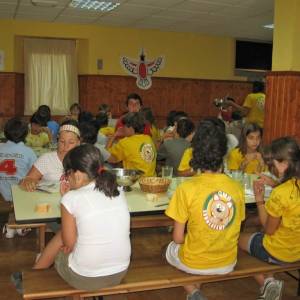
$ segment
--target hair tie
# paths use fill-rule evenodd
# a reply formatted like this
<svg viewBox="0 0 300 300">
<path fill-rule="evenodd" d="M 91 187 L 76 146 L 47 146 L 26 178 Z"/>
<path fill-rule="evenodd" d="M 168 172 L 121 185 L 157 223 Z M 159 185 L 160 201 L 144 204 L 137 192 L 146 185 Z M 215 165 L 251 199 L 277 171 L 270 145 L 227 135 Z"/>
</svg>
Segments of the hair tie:
<svg viewBox="0 0 300 300">
<path fill-rule="evenodd" d="M 60 182 L 67 182 L 68 180 L 66 174 L 62 174 L 60 178 Z"/>
<path fill-rule="evenodd" d="M 99 166 L 98 170 L 97 171 L 98 174 L 101 174 L 107 170 L 102 166 Z"/>
</svg>

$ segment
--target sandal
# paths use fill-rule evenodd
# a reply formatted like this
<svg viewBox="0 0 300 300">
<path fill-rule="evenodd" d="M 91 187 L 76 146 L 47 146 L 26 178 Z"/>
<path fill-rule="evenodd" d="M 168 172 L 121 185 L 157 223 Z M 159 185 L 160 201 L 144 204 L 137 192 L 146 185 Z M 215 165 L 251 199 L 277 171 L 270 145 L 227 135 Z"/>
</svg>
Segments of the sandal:
<svg viewBox="0 0 300 300">
<path fill-rule="evenodd" d="M 16 229 L 17 234 L 20 236 L 26 236 L 31 230 L 31 228 L 18 228 L 20 229 Z"/>
</svg>

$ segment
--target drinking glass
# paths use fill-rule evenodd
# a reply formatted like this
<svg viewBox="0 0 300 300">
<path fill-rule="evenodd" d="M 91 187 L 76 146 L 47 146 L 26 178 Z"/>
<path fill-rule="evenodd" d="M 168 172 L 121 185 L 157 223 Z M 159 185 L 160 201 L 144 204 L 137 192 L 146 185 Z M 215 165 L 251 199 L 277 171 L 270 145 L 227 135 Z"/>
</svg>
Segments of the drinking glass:
<svg viewBox="0 0 300 300">
<path fill-rule="evenodd" d="M 171 166 L 163 166 L 162 169 L 162 177 L 168 178 L 171 179 L 173 175 L 173 167 Z"/>
</svg>

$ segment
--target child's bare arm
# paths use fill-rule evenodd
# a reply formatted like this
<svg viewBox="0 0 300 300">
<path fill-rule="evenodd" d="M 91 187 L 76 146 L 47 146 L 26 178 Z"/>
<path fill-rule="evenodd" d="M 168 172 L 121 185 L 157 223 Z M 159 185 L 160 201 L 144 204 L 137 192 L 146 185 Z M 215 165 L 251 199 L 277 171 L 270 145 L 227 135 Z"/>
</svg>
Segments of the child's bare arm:
<svg viewBox="0 0 300 300">
<path fill-rule="evenodd" d="M 62 238 L 65 250 L 68 250 L 65 252 L 70 252 L 72 251 L 77 239 L 77 231 L 75 219 L 67 210 L 62 204 L 61 206 L 61 210 L 62 230 Z"/>
<path fill-rule="evenodd" d="M 265 232 L 265 233 L 269 235 L 273 235 L 275 233 L 279 226 L 281 221 L 281 218 L 279 218 L 268 215 L 265 227 L 264 226 Z"/>
<path fill-rule="evenodd" d="M 184 239 L 185 223 L 180 223 L 176 221 L 174 221 L 173 237 L 173 241 L 178 244 L 182 244 L 184 243 Z"/>
</svg>

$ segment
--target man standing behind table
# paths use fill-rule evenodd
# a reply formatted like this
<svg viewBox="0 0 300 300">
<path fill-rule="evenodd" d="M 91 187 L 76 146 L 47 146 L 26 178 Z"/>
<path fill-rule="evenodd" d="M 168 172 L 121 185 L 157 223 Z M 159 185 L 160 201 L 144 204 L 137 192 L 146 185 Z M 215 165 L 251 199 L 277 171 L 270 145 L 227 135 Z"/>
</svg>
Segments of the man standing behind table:
<svg viewBox="0 0 300 300">
<path fill-rule="evenodd" d="M 126 101 L 127 112 L 131 113 L 135 113 L 140 111 L 143 105 L 142 99 L 141 99 L 140 95 L 139 95 L 135 93 L 132 93 L 128 95 Z M 117 121 L 115 129 L 117 130 L 124 127 L 123 119 L 126 114 L 122 115 Z M 151 136 L 151 128 L 150 124 L 146 123 L 144 127 L 144 134 Z M 118 136 L 121 137 L 123 136 Z"/>
<path fill-rule="evenodd" d="M 264 116 L 265 112 L 264 111 L 265 104 L 264 83 L 262 82 L 256 81 L 254 82 L 253 83 L 253 89 L 252 93 L 248 94 L 244 102 L 243 106 L 240 105 L 230 100 L 227 100 L 227 103 L 242 112 L 242 116 L 246 118 L 245 119 L 247 123 L 257 123 L 262 129 L 264 126 Z"/>
</svg>

